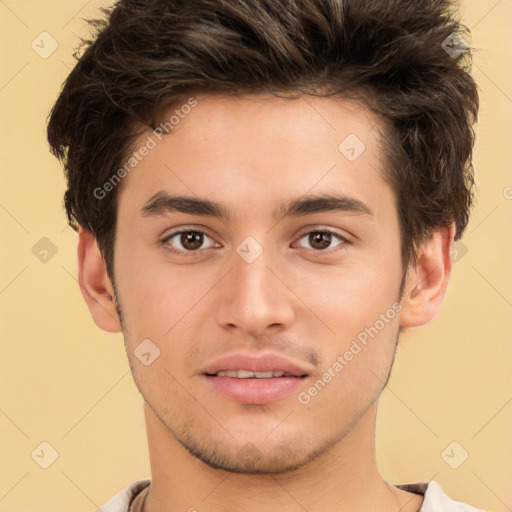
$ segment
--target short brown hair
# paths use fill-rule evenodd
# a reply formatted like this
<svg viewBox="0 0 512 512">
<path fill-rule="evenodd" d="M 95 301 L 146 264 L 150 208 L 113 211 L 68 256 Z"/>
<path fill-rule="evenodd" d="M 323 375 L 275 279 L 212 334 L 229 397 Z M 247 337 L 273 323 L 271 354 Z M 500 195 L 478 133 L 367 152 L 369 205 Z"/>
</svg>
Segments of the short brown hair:
<svg viewBox="0 0 512 512">
<path fill-rule="evenodd" d="M 75 228 L 80 226 L 94 233 L 113 278 L 113 251 L 116 228 L 116 209 L 119 186 L 103 199 L 98 199 L 93 192 L 108 180 L 123 162 L 136 137 L 135 126 L 155 127 L 164 109 L 198 92 L 230 94 L 294 93 L 358 98 L 380 115 L 387 128 L 382 140 L 386 163 L 386 178 L 394 189 L 400 220 L 403 267 L 415 258 L 415 245 L 423 240 L 430 229 L 456 222 L 456 240 L 463 236 L 473 198 L 474 181 L 471 160 L 478 107 L 477 87 L 469 72 L 471 51 L 448 52 L 467 30 L 458 22 L 453 3 L 444 0 L 120 0 L 110 9 L 104 9 L 104 18 L 92 22 L 96 29 L 95 36 L 84 44 L 76 66 L 70 74 L 51 113 L 47 135 L 53 153 L 64 161 L 68 187 L 64 198 L 69 222 Z"/>
</svg>

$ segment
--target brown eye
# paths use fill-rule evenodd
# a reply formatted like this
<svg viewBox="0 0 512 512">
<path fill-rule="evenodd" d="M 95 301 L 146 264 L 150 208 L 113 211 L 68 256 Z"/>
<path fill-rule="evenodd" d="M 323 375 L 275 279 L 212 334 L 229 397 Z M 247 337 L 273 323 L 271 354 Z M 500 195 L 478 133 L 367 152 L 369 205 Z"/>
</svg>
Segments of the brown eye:
<svg viewBox="0 0 512 512">
<path fill-rule="evenodd" d="M 308 241 L 313 248 L 322 250 L 328 248 L 331 242 L 331 235 L 327 233 L 321 232 L 314 232 L 309 234 Z"/>
<path fill-rule="evenodd" d="M 200 248 L 203 242 L 203 234 L 194 232 L 183 232 L 180 236 L 180 242 L 185 249 L 190 250 L 196 250 Z"/>
<path fill-rule="evenodd" d="M 338 246 L 342 246 L 348 241 L 343 237 L 333 232 L 328 230 L 321 230 L 317 231 L 312 231 L 302 236 L 299 240 L 306 240 L 310 247 L 311 248 L 318 252 Z M 340 240 L 340 243 L 331 246 L 332 242 L 336 239 Z"/>
<path fill-rule="evenodd" d="M 212 247 L 214 244 L 213 240 L 204 232 L 197 230 L 183 230 L 172 233 L 163 240 L 163 243 L 173 252 L 180 254 L 199 252 L 200 249 L 205 248 Z M 206 239 L 210 239 L 210 245 L 203 247 Z"/>
</svg>

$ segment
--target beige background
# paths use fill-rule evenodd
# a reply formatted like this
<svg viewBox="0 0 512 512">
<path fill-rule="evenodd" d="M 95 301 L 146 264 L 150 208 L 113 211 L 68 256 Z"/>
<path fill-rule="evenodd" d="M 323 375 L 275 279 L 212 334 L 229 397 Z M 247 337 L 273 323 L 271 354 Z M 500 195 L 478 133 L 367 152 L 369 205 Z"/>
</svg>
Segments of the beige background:
<svg viewBox="0 0 512 512">
<path fill-rule="evenodd" d="M 73 64 L 72 51 L 85 33 L 83 18 L 94 17 L 104 1 L 64 0 L 42 1 L 0 0 L 0 67 L 1 157 L 0 219 L 2 242 L 0 277 L 1 345 L 0 375 L 0 511 L 63 512 L 92 510 L 131 481 L 150 476 L 141 400 L 130 375 L 121 336 L 102 333 L 91 320 L 76 283 L 76 235 L 67 225 L 61 204 L 64 184 L 59 164 L 49 153 L 45 139 L 45 121 L 61 84 Z M 410 331 L 402 338 L 391 380 L 382 397 L 378 435 L 378 456 L 382 474 L 393 483 L 436 479 L 453 498 L 496 511 L 512 510 L 512 321 L 512 277 L 509 254 L 512 248 L 512 169 L 510 156 L 512 125 L 512 0 L 465 0 L 461 15 L 473 31 L 473 46 L 477 48 L 474 73 L 481 89 L 481 115 L 475 159 L 480 197 L 462 246 L 458 244 L 457 262 L 442 311 L 431 325 Z M 51 449 L 39 444 L 47 441 L 59 456 L 46 470 L 39 465 L 50 462 Z M 41 32 L 48 32 L 59 45 L 55 52 L 43 59 L 52 48 L 52 40 Z M 470 457 L 456 469 L 450 468 L 461 460 L 465 449 Z"/>
</svg>

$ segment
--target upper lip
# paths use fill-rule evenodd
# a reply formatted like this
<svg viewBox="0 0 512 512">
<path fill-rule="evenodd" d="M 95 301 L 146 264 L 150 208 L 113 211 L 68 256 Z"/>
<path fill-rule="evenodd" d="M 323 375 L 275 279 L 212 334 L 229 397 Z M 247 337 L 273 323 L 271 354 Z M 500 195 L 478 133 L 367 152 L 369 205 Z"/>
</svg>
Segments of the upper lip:
<svg viewBox="0 0 512 512">
<path fill-rule="evenodd" d="M 246 353 L 234 353 L 220 358 L 205 367 L 202 372 L 204 374 L 213 375 L 220 371 L 239 370 L 245 370 L 255 372 L 281 371 L 296 377 L 301 377 L 310 374 L 307 368 L 291 361 L 284 357 L 276 354 L 268 353 L 260 353 L 256 354 Z"/>
</svg>

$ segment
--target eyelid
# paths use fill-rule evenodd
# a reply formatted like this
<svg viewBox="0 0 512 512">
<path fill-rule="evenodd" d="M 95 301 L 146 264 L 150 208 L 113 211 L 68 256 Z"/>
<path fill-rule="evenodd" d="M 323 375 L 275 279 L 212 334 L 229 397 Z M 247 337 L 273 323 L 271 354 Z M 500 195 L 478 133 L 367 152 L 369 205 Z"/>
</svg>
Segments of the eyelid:
<svg viewBox="0 0 512 512">
<path fill-rule="evenodd" d="M 326 232 L 337 236 L 347 241 L 350 241 L 352 237 L 351 235 L 345 232 L 341 232 L 334 228 L 324 225 L 310 225 L 303 228 L 302 234 L 298 235 L 300 237 L 313 232 Z"/>
</svg>

